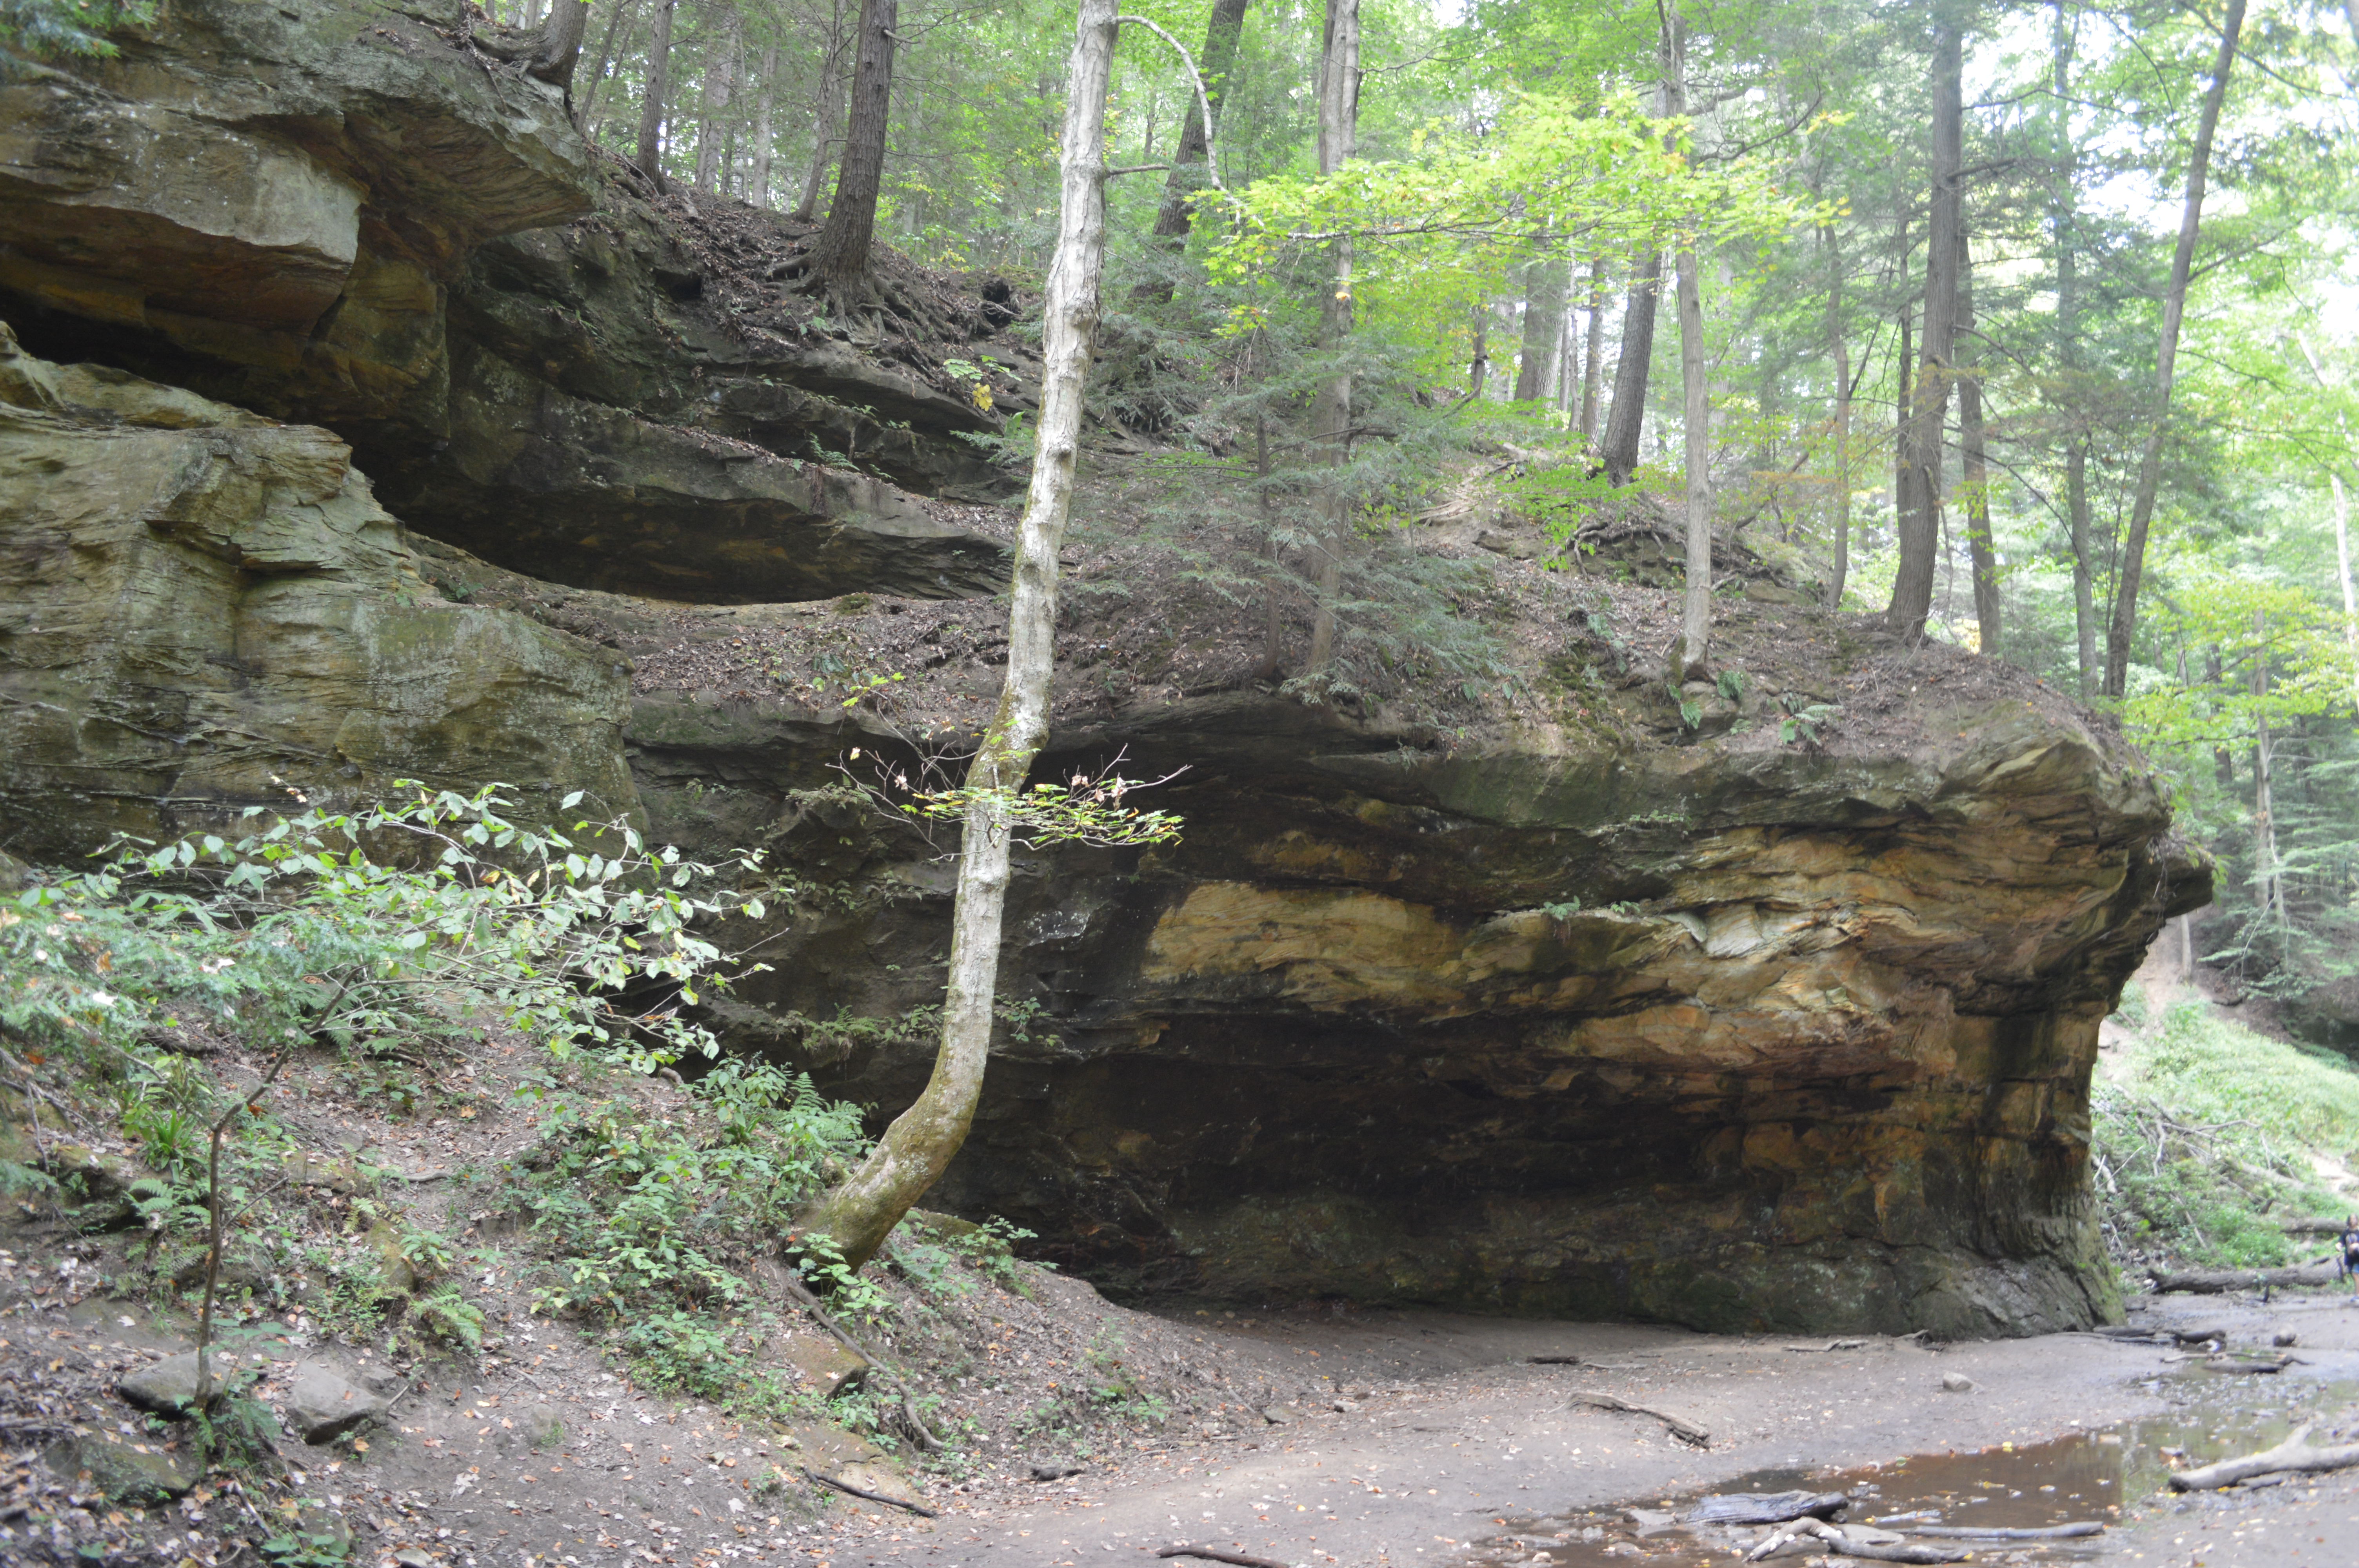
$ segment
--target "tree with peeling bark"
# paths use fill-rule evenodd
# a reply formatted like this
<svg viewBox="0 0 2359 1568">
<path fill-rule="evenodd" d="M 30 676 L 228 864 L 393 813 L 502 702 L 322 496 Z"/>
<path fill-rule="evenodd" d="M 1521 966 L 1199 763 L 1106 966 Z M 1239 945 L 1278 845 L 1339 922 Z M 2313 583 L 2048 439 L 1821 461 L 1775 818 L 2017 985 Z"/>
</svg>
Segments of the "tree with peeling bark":
<svg viewBox="0 0 2359 1568">
<path fill-rule="evenodd" d="M 1047 282 L 1038 440 L 1018 535 L 1004 690 L 968 773 L 941 1039 L 932 1076 L 917 1102 L 897 1118 L 863 1164 L 802 1217 L 806 1234 L 823 1235 L 851 1270 L 864 1266 L 900 1219 L 937 1181 L 965 1140 L 980 1095 L 992 1036 L 1003 918 L 1021 796 L 1049 727 L 1060 548 L 1071 502 L 1089 365 L 1098 330 L 1105 233 L 1105 106 L 1117 27 L 1114 0 L 1082 0 L 1066 84 L 1059 238 Z"/>
</svg>

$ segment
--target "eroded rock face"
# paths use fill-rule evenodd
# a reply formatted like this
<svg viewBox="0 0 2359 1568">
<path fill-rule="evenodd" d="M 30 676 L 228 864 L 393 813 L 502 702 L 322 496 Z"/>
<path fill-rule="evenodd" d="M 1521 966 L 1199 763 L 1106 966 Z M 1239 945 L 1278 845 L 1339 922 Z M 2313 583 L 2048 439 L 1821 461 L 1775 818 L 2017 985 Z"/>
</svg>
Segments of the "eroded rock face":
<svg viewBox="0 0 2359 1568">
<path fill-rule="evenodd" d="M 151 838 L 233 819 L 246 805 L 287 806 L 292 785 L 321 805 L 387 796 L 397 777 L 465 789 L 501 781 L 535 804 L 580 789 L 599 807 L 622 815 L 638 805 L 620 750 L 629 667 L 615 655 L 508 611 L 447 604 L 421 579 L 398 523 L 376 505 L 342 441 L 322 429 L 286 425 L 109 370 L 53 365 L 23 353 L 0 324 L 0 815 L 12 850 L 40 859 L 85 855 L 122 831 Z"/>
<path fill-rule="evenodd" d="M 1506 1310 L 1649 1317 L 1708 1327 L 1986 1334 L 2071 1327 L 2118 1315 L 2088 1195 L 2086 1095 L 2098 1024 L 2164 914 L 2208 897 L 2208 875 L 2168 844 L 2166 806 L 2133 752 L 2057 706 L 2006 701 L 1925 714 L 1939 744 L 1815 753 L 1763 733 L 1648 751 L 1538 729 L 1452 754 L 1285 702 L 1241 696 L 1181 705 L 1109 730 L 1060 737 L 1050 770 L 1128 752 L 1134 774 L 1190 768 L 1159 803 L 1186 816 L 1184 843 L 1144 857 L 1070 852 L 1029 861 L 1011 906 L 1002 986 L 1016 1006 L 973 1138 L 933 1202 L 1015 1217 L 1100 1281 L 1258 1296 L 1429 1300 Z M 809 1024 L 929 1001 L 944 947 L 947 869 L 816 789 L 827 758 L 881 738 L 832 730 L 818 716 L 641 701 L 632 721 L 636 766 L 660 832 L 745 839 L 773 799 L 769 840 L 832 893 L 811 898 L 728 1016 L 739 1041 L 820 1067 L 832 1088 L 891 1108 L 915 1096 L 932 1042 Z M 692 803 L 678 784 L 692 773 L 734 788 Z"/>
<path fill-rule="evenodd" d="M 27 70 L 0 85 L 0 307 L 32 349 L 56 360 L 102 362 L 267 415 L 334 429 L 408 524 L 516 568 L 571 585 L 730 604 L 825 597 L 857 588 L 945 598 L 995 592 L 1007 572 L 1000 546 L 932 521 L 897 484 L 933 494 L 1002 493 L 1009 481 L 959 437 L 997 428 L 997 416 L 834 341 L 752 331 L 704 299 L 700 264 L 662 213 L 619 187 L 571 124 L 560 92 L 468 49 L 461 0 L 288 0 L 273 7 L 194 0 L 167 7 L 150 33 L 125 38 L 120 60 Z"/>
</svg>

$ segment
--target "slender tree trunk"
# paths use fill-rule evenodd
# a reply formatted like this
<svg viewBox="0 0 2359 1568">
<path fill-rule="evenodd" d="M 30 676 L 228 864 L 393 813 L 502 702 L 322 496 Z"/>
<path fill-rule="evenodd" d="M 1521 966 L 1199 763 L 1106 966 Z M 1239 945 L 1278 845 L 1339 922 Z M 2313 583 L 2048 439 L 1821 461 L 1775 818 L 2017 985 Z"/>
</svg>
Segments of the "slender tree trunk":
<svg viewBox="0 0 2359 1568">
<path fill-rule="evenodd" d="M 865 289 L 885 156 L 897 17 L 897 0 L 863 0 L 858 27 L 858 49 L 850 99 L 850 116 L 835 194 L 825 225 L 813 244 L 807 270 L 815 283 L 832 293 Z"/>
<path fill-rule="evenodd" d="M 1913 403 L 1915 362 L 1913 344 L 1914 305 L 1904 300 L 1898 322 L 1897 376 L 1894 440 L 1893 510 L 1897 532 L 1907 487 L 1905 461 L 1901 455 L 1905 449 L 1907 427 Z M 1907 252 L 1904 247 L 1902 265 L 1904 285 Z"/>
<path fill-rule="evenodd" d="M 1267 440 L 1268 421 L 1266 414 L 1256 416 L 1256 500 L 1261 520 L 1266 564 L 1264 650 L 1256 678 L 1266 681 L 1277 680 L 1282 666 L 1285 598 L 1288 590 L 1272 514 L 1273 504 L 1270 488 L 1271 469 Z"/>
<path fill-rule="evenodd" d="M 1997 657 L 2001 633 L 2001 603 L 1992 529 L 1982 388 L 1977 370 L 1978 348 L 1972 332 L 1973 322 L 1971 287 L 1971 247 L 1962 221 L 1958 243 L 1958 341 L 1956 352 L 1963 515 L 1966 520 L 1980 652 Z"/>
<path fill-rule="evenodd" d="M 2212 752 L 2215 772 L 2215 782 L 2223 792 L 2233 792 L 2235 786 L 2234 766 L 2232 752 L 2224 745 L 2215 745 Z M 2215 643 L 2207 651 L 2206 666 L 2209 688 L 2216 692 L 2226 683 L 2222 651 Z"/>
<path fill-rule="evenodd" d="M 827 1235 L 854 1270 L 873 1258 L 900 1218 L 933 1185 L 965 1141 L 979 1097 L 989 1053 L 1012 845 L 1008 802 L 1021 791 L 1049 729 L 1060 548 L 1068 521 L 1079 444 L 1084 387 L 1098 323 L 1104 233 L 1104 117 L 1116 24 L 1114 0 L 1082 0 L 1068 81 L 1062 148 L 1060 238 L 1048 279 L 1038 446 L 1019 534 L 1009 625 L 1008 665 L 1002 697 L 966 780 L 972 794 L 962 833 L 941 1042 L 933 1075 L 918 1101 L 894 1121 L 865 1162 L 803 1216 L 803 1230 Z"/>
<path fill-rule="evenodd" d="M 705 81 L 698 129 L 698 151 L 694 182 L 698 191 L 712 192 L 719 178 L 725 188 L 725 169 L 722 158 L 723 130 L 733 96 L 740 50 L 742 22 L 737 12 L 731 10 L 724 14 L 722 39 Z"/>
<path fill-rule="evenodd" d="M 1536 402 L 1546 398 L 1550 368 L 1554 362 L 1564 315 L 1566 277 L 1562 260 L 1545 256 L 1526 268 L 1527 291 L 1520 360 L 1512 399 L 1519 404 Z"/>
<path fill-rule="evenodd" d="M 1485 391 L 1489 361 L 1487 347 L 1492 314 L 1490 308 L 1486 305 L 1478 308 L 1475 319 L 1475 331 L 1469 373 L 1469 400 L 1479 400 Z"/>
<path fill-rule="evenodd" d="M 1578 428 L 1585 448 L 1594 442 L 1597 436 L 1602 372 L 1603 330 L 1606 277 L 1606 263 L 1602 255 L 1593 263 L 1589 297 Z"/>
<path fill-rule="evenodd" d="M 1190 200 L 1202 186 L 1208 147 L 1219 126 L 1206 126 L 1202 109 L 1190 92 L 1182 131 L 1174 153 L 1153 232 L 1157 238 L 1170 242 L 1184 240 L 1190 231 Z M 1212 112 L 1217 117 L 1221 114 L 1226 86 L 1233 73 L 1249 0 L 1215 0 L 1207 26 L 1203 51 L 1198 63 Z"/>
<path fill-rule="evenodd" d="M 751 180 L 750 200 L 753 205 L 766 209 L 769 205 L 770 183 L 775 152 L 773 114 L 779 59 L 779 46 L 774 41 L 765 46 L 760 66 L 761 86 L 755 120 L 755 150 Z"/>
<path fill-rule="evenodd" d="M 1897 525 L 1899 559 L 1886 622 L 1890 629 L 1911 638 L 1921 635 L 1930 610 L 1940 541 L 1942 439 L 1953 366 L 1962 127 L 1962 23 L 1952 3 L 1937 8 L 1932 68 L 1932 168 L 1920 365 L 1901 431 Z"/>
<path fill-rule="evenodd" d="M 1675 680 L 1705 679 L 1711 632 L 1713 558 L 1710 467 L 1710 397 L 1703 336 L 1698 258 L 1690 243 L 1676 252 L 1675 265 L 1685 446 L 1685 574 L 1680 651 L 1672 661 Z M 1664 10 L 1658 54 L 1662 69 L 1663 98 L 1669 117 L 1684 117 L 1687 112 L 1684 77 L 1686 28 L 1677 5 Z"/>
<path fill-rule="evenodd" d="M 839 101 L 842 37 L 842 0 L 832 0 L 827 46 L 822 55 L 818 84 L 819 95 L 814 114 L 813 151 L 793 217 L 807 222 L 814 217 L 829 165 L 831 148 L 835 145 L 841 126 L 842 112 Z"/>
<path fill-rule="evenodd" d="M 1628 482 L 1637 465 L 1644 419 L 1662 255 L 1657 251 L 1641 261 L 1632 284 L 1625 307 L 1611 407 L 1600 454 L 1609 483 L 1617 487 Z"/>
<path fill-rule="evenodd" d="M 616 0 L 615 7 L 603 32 L 598 54 L 589 84 L 580 99 L 577 119 L 585 135 L 594 135 L 593 116 L 594 104 L 615 57 L 615 47 L 619 35 L 627 48 L 628 37 L 627 28 L 636 13 L 638 0 Z"/>
<path fill-rule="evenodd" d="M 1826 607 L 1839 611 L 1847 582 L 1850 547 L 1852 384 L 1850 362 L 1843 302 L 1844 274 L 1835 230 L 1830 225 L 1821 229 L 1829 257 L 1831 280 L 1828 299 L 1828 327 L 1833 360 L 1833 421 L 1836 448 L 1836 469 L 1832 515 L 1833 572 Z"/>
<path fill-rule="evenodd" d="M 662 170 L 662 135 L 669 82 L 669 54 L 677 0 L 656 0 L 655 19 L 647 52 L 647 70 L 637 142 L 636 165 L 660 192 L 665 185 Z"/>
<path fill-rule="evenodd" d="M 2065 0 L 2056 0 L 2052 30 L 2051 93 L 2055 114 L 2050 153 L 2057 173 L 2050 204 L 2057 259 L 2056 356 L 2072 396 L 2080 395 L 2074 373 L 2079 361 L 2076 193 L 2077 154 L 2070 125 L 2071 72 L 2074 38 Z M 2090 505 L 2087 484 L 2087 436 L 2076 424 L 2066 439 L 2066 484 L 2067 520 L 2072 565 L 2080 697 L 2088 699 L 2098 679 Z"/>
<path fill-rule="evenodd" d="M 2207 180 L 2210 157 L 2245 11 L 2245 0 L 2228 0 L 2212 79 L 2201 106 L 2190 169 L 2180 226 L 2165 297 L 2157 366 L 2157 398 L 2139 469 L 2130 520 L 2123 546 L 2106 643 L 2104 695 L 2116 699 L 2124 696 L 2147 535 L 2158 492 L 2162 449 L 2169 419 L 2177 351 Z"/>
<path fill-rule="evenodd" d="M 2269 678 L 2266 614 L 2255 613 L 2255 652 L 2250 684 L 2256 705 L 2253 763 L 2255 781 L 2253 827 L 2255 852 L 2255 891 L 2262 925 L 2278 935 L 2281 946 L 2285 925 L 2282 887 L 2274 827 L 2273 774 L 2274 741 L 2265 707 Z"/>
<path fill-rule="evenodd" d="M 2339 581 L 2344 611 L 2344 634 L 2353 665 L 2354 710 L 2359 710 L 2359 597 L 2355 597 L 2351 558 L 2348 496 L 2339 470 L 2330 465 L 2328 475 L 2332 501 Z M 2320 360 L 2305 337 L 2296 341 L 2321 390 L 2328 390 Z M 2336 420 L 2338 432 L 2343 436 L 2346 453 L 2349 446 L 2348 431 L 2339 412 Z"/>
<path fill-rule="evenodd" d="M 1342 486 L 1342 470 L 1349 460 L 1353 385 L 1349 372 L 1339 370 L 1321 382 L 1311 401 L 1312 432 L 1337 473 L 1320 501 L 1326 531 L 1309 664 L 1311 673 L 1324 673 L 1332 662 L 1337 628 L 1334 606 L 1340 595 L 1342 561 L 1351 536 L 1351 504 Z M 1359 83 L 1360 0 L 1328 0 L 1320 73 L 1318 156 L 1321 176 L 1334 174 L 1354 151 Z M 1333 282 L 1322 301 L 1321 341 L 1329 352 L 1340 354 L 1353 325 L 1352 241 L 1346 236 L 1332 242 Z"/>
</svg>

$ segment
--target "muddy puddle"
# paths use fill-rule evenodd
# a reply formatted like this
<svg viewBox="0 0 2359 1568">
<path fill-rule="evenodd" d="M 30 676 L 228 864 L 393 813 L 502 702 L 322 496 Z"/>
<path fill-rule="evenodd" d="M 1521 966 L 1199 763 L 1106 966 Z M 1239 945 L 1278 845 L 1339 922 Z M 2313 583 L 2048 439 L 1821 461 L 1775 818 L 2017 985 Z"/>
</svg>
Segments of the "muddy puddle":
<svg viewBox="0 0 2359 1568">
<path fill-rule="evenodd" d="M 2267 1379 L 2190 1370 L 2141 1383 L 2167 1407 L 2156 1414 L 2043 1444 L 1918 1454 L 1852 1469 L 1769 1468 L 1711 1487 L 1712 1493 L 1843 1492 L 1854 1499 L 1843 1519 L 1904 1532 L 1915 1526 L 2018 1529 L 2091 1521 L 2109 1526 L 2106 1536 L 2039 1541 L 1947 1540 L 1942 1544 L 1970 1548 L 1976 1563 L 2060 1563 L 2104 1560 L 2112 1527 L 2167 1489 L 2169 1471 L 2272 1446 L 2302 1423 L 2314 1422 L 2313 1442 L 2337 1428 L 2359 1436 L 2359 1382 L 2300 1378 L 2295 1369 Z M 1759 1529 L 1680 1525 L 1701 1492 L 1505 1520 L 1492 1539 L 1474 1543 L 1474 1561 L 1486 1565 L 1531 1564 L 1535 1568 L 1699 1568 L 1726 1564 L 1764 1533 Z"/>
</svg>

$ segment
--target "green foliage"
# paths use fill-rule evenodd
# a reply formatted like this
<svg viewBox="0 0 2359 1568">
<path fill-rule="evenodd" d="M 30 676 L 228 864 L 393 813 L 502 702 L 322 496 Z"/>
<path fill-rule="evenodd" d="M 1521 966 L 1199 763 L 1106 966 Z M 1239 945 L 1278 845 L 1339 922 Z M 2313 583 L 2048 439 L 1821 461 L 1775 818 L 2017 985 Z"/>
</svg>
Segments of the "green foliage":
<svg viewBox="0 0 2359 1568">
<path fill-rule="evenodd" d="M 1779 697 L 1778 740 L 1780 744 L 1800 743 L 1811 746 L 1818 745 L 1821 729 L 1842 715 L 1841 706 L 1811 701 L 1800 694 L 1786 693 Z"/>
<path fill-rule="evenodd" d="M 110 59 L 119 52 L 106 34 L 149 24 L 156 15 L 155 0 L 0 0 L 0 51 L 15 51 L 36 59 L 76 57 Z M 0 59 L 0 81 L 7 75 L 5 59 Z"/>
<path fill-rule="evenodd" d="M 455 1282 L 415 1300 L 410 1308 L 411 1316 L 423 1329 L 471 1355 L 480 1352 L 486 1321 L 481 1309 L 464 1299 Z"/>
</svg>

